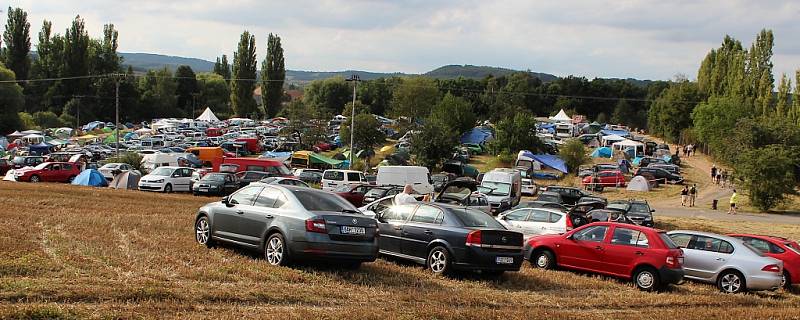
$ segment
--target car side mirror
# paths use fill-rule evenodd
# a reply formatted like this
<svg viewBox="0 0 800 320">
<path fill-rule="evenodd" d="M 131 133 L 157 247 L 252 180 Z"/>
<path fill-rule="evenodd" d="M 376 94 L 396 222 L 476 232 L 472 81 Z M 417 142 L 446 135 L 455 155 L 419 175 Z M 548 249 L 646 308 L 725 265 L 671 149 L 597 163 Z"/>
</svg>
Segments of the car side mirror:
<svg viewBox="0 0 800 320">
<path fill-rule="evenodd" d="M 651 209 L 650 212 L 653 213 L 656 211 L 655 209 Z"/>
<path fill-rule="evenodd" d="M 232 207 L 233 205 L 230 201 L 229 196 L 226 196 L 221 199 L 221 202 L 227 206 L 228 207 Z"/>
</svg>

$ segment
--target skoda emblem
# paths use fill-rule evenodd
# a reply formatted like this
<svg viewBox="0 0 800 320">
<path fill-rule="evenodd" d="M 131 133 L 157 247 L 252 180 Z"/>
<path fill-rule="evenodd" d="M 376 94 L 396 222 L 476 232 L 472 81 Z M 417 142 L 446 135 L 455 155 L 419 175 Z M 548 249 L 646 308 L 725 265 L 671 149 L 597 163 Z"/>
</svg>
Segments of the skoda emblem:
<svg viewBox="0 0 800 320">
<path fill-rule="evenodd" d="M 502 238 L 501 236 L 501 241 L 504 243 L 508 242 L 507 241 L 507 239 L 504 235 Z"/>
<path fill-rule="evenodd" d="M 353 224 L 357 224 L 358 220 L 354 218 L 352 221 Z"/>
</svg>

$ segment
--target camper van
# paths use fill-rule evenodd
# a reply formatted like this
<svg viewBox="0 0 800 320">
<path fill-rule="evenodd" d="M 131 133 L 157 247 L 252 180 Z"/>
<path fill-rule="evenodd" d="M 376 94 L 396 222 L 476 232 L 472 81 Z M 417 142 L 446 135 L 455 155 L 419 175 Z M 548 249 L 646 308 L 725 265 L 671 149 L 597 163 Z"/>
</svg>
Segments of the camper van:
<svg viewBox="0 0 800 320">
<path fill-rule="evenodd" d="M 521 150 L 518 154 L 517 158 L 515 162 L 515 168 L 524 168 L 527 170 L 541 170 L 541 164 L 533 158 L 533 154 L 529 151 L 525 150 Z"/>
<path fill-rule="evenodd" d="M 420 194 L 428 194 L 434 192 L 429 170 L 425 167 L 417 166 L 379 166 L 376 181 L 376 185 L 390 185 L 403 186 L 407 184 L 411 184 L 416 192 Z"/>
<path fill-rule="evenodd" d="M 521 175 L 519 171 L 511 168 L 497 168 L 492 171 L 485 173 L 482 179 L 479 189 L 480 192 L 487 195 L 491 206 L 491 212 L 496 215 L 513 207 L 519 204 L 522 195 L 521 190 Z"/>
<path fill-rule="evenodd" d="M 561 138 L 570 138 L 574 136 L 574 125 L 569 123 L 556 123 L 555 126 L 556 137 Z"/>
<path fill-rule="evenodd" d="M 147 171 L 151 171 L 158 167 L 167 166 L 171 166 L 175 167 L 179 166 L 178 159 L 184 157 L 185 154 L 181 153 L 155 153 L 153 154 L 145 154 L 142 159 L 142 165 Z"/>
</svg>

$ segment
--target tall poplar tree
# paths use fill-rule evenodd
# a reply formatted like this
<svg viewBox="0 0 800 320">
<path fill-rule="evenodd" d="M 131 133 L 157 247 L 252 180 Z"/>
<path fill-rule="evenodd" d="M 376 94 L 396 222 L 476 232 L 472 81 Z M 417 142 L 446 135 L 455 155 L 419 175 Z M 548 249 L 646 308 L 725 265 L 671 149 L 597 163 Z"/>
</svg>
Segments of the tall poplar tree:
<svg viewBox="0 0 800 320">
<path fill-rule="evenodd" d="M 31 60 L 29 55 L 31 46 L 30 41 L 30 25 L 27 19 L 27 13 L 20 8 L 14 8 L 8 7 L 8 16 L 3 37 L 6 47 L 3 51 L 3 61 L 8 69 L 14 72 L 16 76 L 16 80 L 27 80 L 31 66 Z"/>
<path fill-rule="evenodd" d="M 267 55 L 262 65 L 261 86 L 262 90 L 262 103 L 265 113 L 268 118 L 272 118 L 276 116 L 280 108 L 283 96 L 283 86 L 285 79 L 285 70 L 283 50 L 281 46 L 281 40 L 279 36 L 270 33 L 268 37 L 267 46 Z"/>
<path fill-rule="evenodd" d="M 214 67 L 213 72 L 221 76 L 228 82 L 231 77 L 231 68 L 228 61 L 227 55 L 223 54 L 221 58 L 217 57 Z"/>
<path fill-rule="evenodd" d="M 237 116 L 246 117 L 252 116 L 258 112 L 256 102 L 253 96 L 256 78 L 257 66 L 255 39 L 256 38 L 245 30 L 241 36 L 237 51 L 234 55 L 232 73 L 233 80 L 231 82 L 231 105 L 234 112 Z"/>
<path fill-rule="evenodd" d="M 775 110 L 776 115 L 780 117 L 788 116 L 790 111 L 791 106 L 789 102 L 789 98 L 791 86 L 791 81 L 785 74 L 782 75 L 778 89 L 778 93 L 776 105 Z"/>
</svg>

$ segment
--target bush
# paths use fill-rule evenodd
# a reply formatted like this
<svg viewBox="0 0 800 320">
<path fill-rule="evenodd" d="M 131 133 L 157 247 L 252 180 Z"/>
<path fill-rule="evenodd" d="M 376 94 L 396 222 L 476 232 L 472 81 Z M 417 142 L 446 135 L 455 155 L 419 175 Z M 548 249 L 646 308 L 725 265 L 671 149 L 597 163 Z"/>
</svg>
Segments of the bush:
<svg viewBox="0 0 800 320">
<path fill-rule="evenodd" d="M 25 130 L 39 129 L 35 122 L 33 117 L 31 114 L 24 112 L 19 112 L 18 115 L 19 115 L 20 123 L 22 124 L 22 128 Z"/>
<path fill-rule="evenodd" d="M 781 145 L 772 145 L 762 148 L 749 150 L 740 156 L 735 169 L 736 177 L 743 181 L 743 186 L 749 190 L 749 199 L 754 206 L 763 211 L 770 210 L 785 201 L 787 195 L 796 194 L 795 188 L 797 184 L 794 171 L 798 161 L 795 157 L 796 151 Z"/>
<path fill-rule="evenodd" d="M 590 161 L 583 143 L 580 140 L 574 139 L 569 141 L 560 148 L 559 154 L 562 160 L 564 160 L 569 170 L 577 173 L 578 167 Z"/>
<path fill-rule="evenodd" d="M 112 157 L 107 160 L 108 163 L 124 163 L 128 164 L 136 170 L 140 171 L 143 175 L 147 173 L 142 166 L 142 156 L 136 153 L 127 152 L 125 153 L 121 153 L 119 157 Z"/>
<path fill-rule="evenodd" d="M 543 150 L 544 146 L 540 140 L 536 136 L 536 120 L 532 115 L 525 113 L 517 113 L 512 117 L 501 120 L 496 127 L 496 134 L 495 139 L 489 142 L 489 148 L 493 154 L 499 154 L 503 152 L 513 153 L 522 150 L 528 150 L 534 152 L 538 152 Z"/>
<path fill-rule="evenodd" d="M 32 117 L 37 126 L 41 128 L 58 128 L 64 126 L 61 120 L 55 113 L 48 111 L 41 111 L 33 114 Z"/>
</svg>

